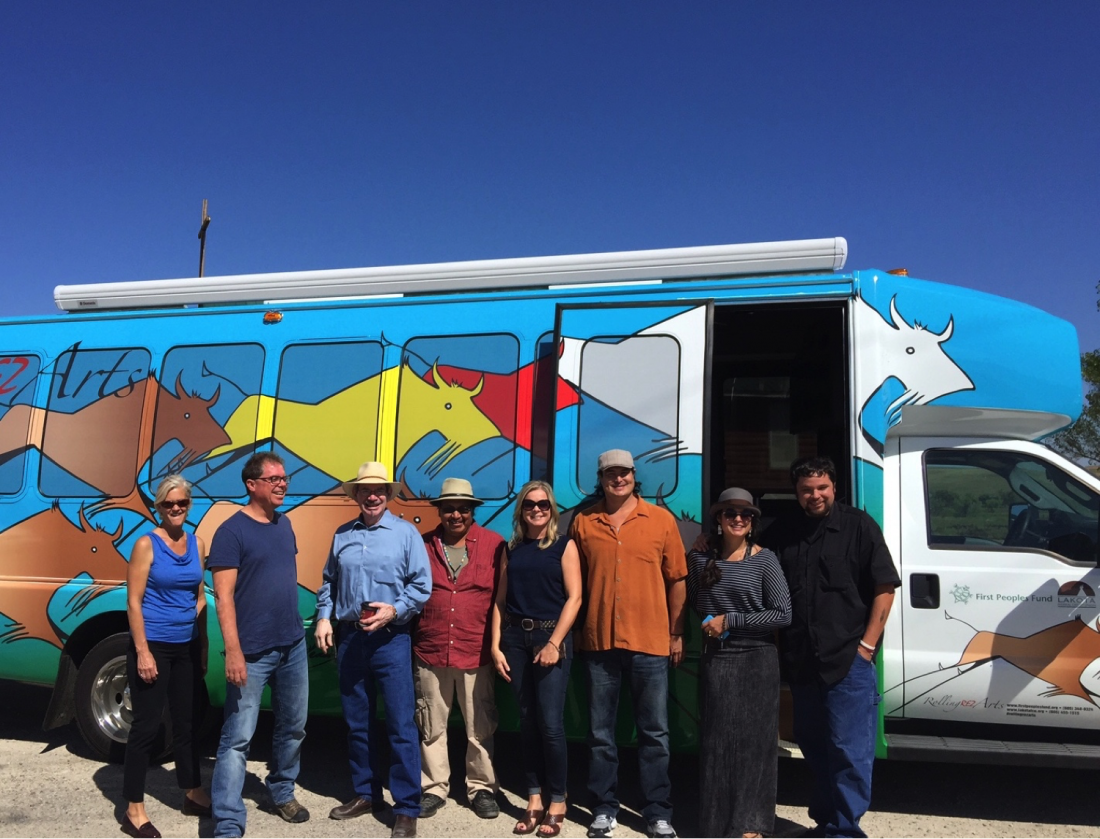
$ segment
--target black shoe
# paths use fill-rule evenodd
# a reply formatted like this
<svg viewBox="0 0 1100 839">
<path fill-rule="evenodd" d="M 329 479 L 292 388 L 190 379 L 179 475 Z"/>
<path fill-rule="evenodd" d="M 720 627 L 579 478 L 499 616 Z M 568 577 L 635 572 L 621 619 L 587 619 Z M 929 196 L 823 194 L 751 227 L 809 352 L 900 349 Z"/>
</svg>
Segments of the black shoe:
<svg viewBox="0 0 1100 839">
<path fill-rule="evenodd" d="M 391 837 L 400 837 L 403 839 L 410 839 L 417 836 L 417 818 L 404 815 L 397 815 L 391 833 Z M 432 797 L 438 798 L 437 795 Z"/>
<path fill-rule="evenodd" d="M 445 799 L 430 793 L 426 793 L 422 795 L 420 806 L 420 818 L 429 818 L 435 815 L 446 803 Z"/>
<path fill-rule="evenodd" d="M 211 807 L 202 805 L 185 796 L 181 810 L 183 815 L 201 818 L 210 818 L 212 815 Z"/>
<path fill-rule="evenodd" d="M 136 839 L 159 839 L 162 835 L 155 827 L 151 821 L 147 821 L 139 827 L 134 826 L 128 816 L 124 813 L 120 827 L 121 831 Z"/>
<path fill-rule="evenodd" d="M 286 821 L 292 823 L 303 823 L 309 820 L 310 816 L 309 811 L 296 800 L 296 798 L 293 798 L 281 804 L 275 804 L 273 809 Z"/>
<path fill-rule="evenodd" d="M 499 816 L 500 810 L 493 793 L 487 790 L 480 790 L 474 794 L 471 803 L 471 808 L 478 817 L 484 819 L 493 819 Z"/>
</svg>

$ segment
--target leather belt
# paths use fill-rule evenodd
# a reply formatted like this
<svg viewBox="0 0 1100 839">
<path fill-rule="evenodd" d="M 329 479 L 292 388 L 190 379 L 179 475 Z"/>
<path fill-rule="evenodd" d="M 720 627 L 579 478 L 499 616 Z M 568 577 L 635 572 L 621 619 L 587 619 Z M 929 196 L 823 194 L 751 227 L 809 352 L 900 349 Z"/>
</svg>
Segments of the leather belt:
<svg viewBox="0 0 1100 839">
<path fill-rule="evenodd" d="M 548 630 L 553 630 L 556 626 L 557 620 L 539 620 L 528 618 L 523 618 L 506 613 L 504 617 L 505 622 L 511 626 L 517 626 L 526 631 L 531 631 L 535 629 Z"/>
</svg>

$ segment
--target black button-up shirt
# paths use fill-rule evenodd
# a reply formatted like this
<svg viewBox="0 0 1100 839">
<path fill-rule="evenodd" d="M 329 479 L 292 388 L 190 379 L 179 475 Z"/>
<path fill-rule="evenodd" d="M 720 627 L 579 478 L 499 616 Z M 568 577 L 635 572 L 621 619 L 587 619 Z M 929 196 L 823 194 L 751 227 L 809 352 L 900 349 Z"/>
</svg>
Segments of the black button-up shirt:
<svg viewBox="0 0 1100 839">
<path fill-rule="evenodd" d="M 900 586 L 900 579 L 878 524 L 865 512 L 836 502 L 825 518 L 814 518 L 801 513 L 775 522 L 764 533 L 760 543 L 775 550 L 787 579 L 792 601 L 792 623 L 783 633 L 782 657 L 786 679 L 790 682 L 807 682 L 818 678 L 826 685 L 834 685 L 847 675 L 866 627 L 877 585 Z"/>
</svg>

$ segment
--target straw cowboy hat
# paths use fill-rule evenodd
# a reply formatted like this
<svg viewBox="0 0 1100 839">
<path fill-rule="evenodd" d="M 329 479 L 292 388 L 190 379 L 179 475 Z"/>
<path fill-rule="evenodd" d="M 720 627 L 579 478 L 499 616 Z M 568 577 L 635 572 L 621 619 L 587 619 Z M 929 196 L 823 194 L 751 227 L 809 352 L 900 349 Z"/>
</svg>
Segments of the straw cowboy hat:
<svg viewBox="0 0 1100 839">
<path fill-rule="evenodd" d="M 439 497 L 430 500 L 434 506 L 449 501 L 465 501 L 475 504 L 482 504 L 482 500 L 474 496 L 471 483 L 467 480 L 458 478 L 446 478 L 443 482 Z"/>
<path fill-rule="evenodd" d="M 348 496 L 354 498 L 357 486 L 367 484 L 386 484 L 388 494 L 392 496 L 394 485 L 390 480 L 388 470 L 385 465 L 379 462 L 370 461 L 362 464 L 359 468 L 357 478 L 352 481 L 342 482 L 343 489 Z"/>
</svg>

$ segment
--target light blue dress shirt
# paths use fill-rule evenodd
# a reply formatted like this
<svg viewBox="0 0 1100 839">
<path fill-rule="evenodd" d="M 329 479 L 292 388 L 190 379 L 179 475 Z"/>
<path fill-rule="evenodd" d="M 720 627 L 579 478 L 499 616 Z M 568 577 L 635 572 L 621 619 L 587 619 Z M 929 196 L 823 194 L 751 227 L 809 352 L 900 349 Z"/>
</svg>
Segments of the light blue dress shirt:
<svg viewBox="0 0 1100 839">
<path fill-rule="evenodd" d="M 428 556 L 421 536 L 413 525 L 393 515 L 387 510 L 376 525 L 367 526 L 358 518 L 338 528 L 334 535 L 329 557 L 323 570 L 322 584 L 317 593 L 317 619 L 358 620 L 362 602 L 380 602 L 394 605 L 397 612 L 394 624 L 403 625 L 421 612 L 431 593 L 432 585 Z"/>
</svg>

